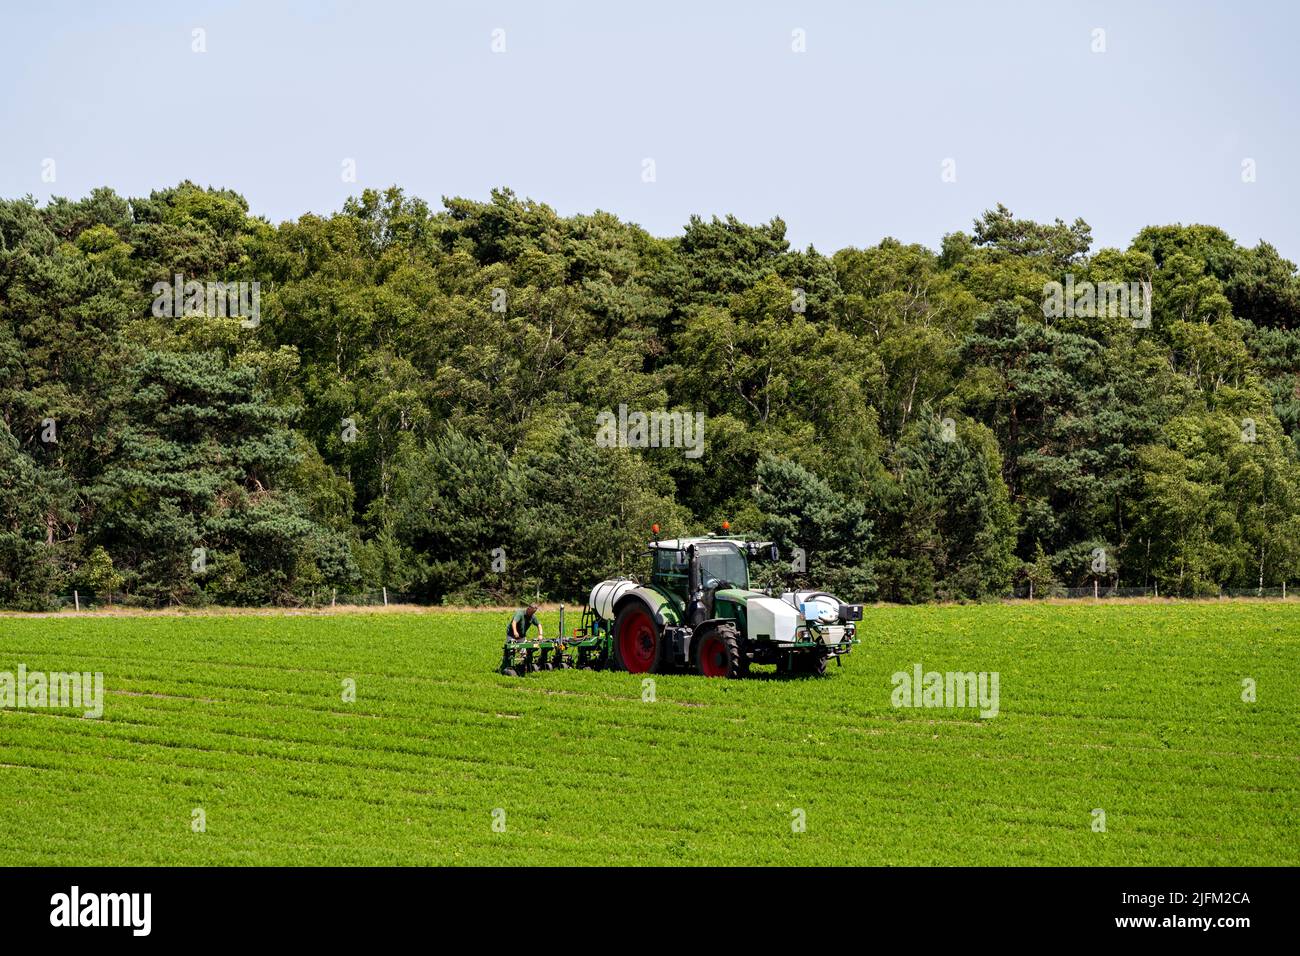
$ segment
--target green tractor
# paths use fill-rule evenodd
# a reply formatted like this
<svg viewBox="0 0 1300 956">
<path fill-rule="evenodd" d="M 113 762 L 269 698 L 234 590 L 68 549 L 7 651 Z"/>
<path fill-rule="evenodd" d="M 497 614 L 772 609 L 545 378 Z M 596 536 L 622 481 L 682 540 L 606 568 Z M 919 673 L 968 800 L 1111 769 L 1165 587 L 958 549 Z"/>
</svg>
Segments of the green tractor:
<svg viewBox="0 0 1300 956">
<path fill-rule="evenodd" d="M 554 641 L 506 642 L 501 669 L 508 674 L 571 666 L 596 668 L 611 667 L 633 673 L 661 673 L 691 669 L 706 677 L 743 678 L 752 664 L 775 664 L 782 673 L 822 675 L 831 657 L 838 661 L 857 643 L 856 624 L 862 617 L 862 604 L 847 604 L 822 591 L 792 591 L 778 595 L 750 588 L 750 561 L 779 558 L 773 543 L 710 535 L 703 537 L 655 540 L 649 545 L 653 568 L 647 584 L 630 577 L 606 580 L 593 587 L 579 627 L 565 637 L 561 608 L 561 636 Z"/>
</svg>

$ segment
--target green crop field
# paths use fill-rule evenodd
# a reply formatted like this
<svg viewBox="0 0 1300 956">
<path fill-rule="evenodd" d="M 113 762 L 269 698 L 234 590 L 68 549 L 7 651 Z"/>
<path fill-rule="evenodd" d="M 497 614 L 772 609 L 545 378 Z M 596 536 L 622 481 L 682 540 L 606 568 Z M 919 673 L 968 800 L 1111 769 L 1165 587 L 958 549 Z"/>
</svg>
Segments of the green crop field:
<svg viewBox="0 0 1300 956">
<path fill-rule="evenodd" d="M 780 679 L 761 668 L 745 682 L 659 675 L 650 695 L 638 674 L 564 671 L 513 679 L 495 673 L 506 614 L 475 612 L 25 618 L 0 616 L 0 672 L 102 671 L 105 684 L 103 716 L 92 720 L 70 710 L 0 709 L 0 864 L 1300 864 L 1300 604 L 1244 603 L 867 608 L 860 648 L 824 679 Z M 925 670 L 999 673 L 999 714 L 986 720 L 970 708 L 895 708 L 891 674 Z M 1256 701 L 1243 701 L 1244 679 L 1255 681 Z M 346 680 L 355 681 L 355 702 L 343 700 Z"/>
</svg>

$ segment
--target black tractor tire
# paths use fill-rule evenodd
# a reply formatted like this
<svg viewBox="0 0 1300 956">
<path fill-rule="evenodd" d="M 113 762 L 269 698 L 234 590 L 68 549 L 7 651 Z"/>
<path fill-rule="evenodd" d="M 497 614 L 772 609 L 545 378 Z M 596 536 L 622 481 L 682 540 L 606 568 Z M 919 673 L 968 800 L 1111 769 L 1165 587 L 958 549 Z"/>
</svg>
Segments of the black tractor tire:
<svg viewBox="0 0 1300 956">
<path fill-rule="evenodd" d="M 807 676 L 820 677 L 825 675 L 827 668 L 827 657 L 818 654 L 807 653 L 795 656 L 795 673 Z"/>
<path fill-rule="evenodd" d="M 511 677 L 515 677 L 519 676 L 517 671 L 513 668 L 504 668 L 501 672 L 503 676 Z"/>
<path fill-rule="evenodd" d="M 740 679 L 748 674 L 749 662 L 743 651 L 739 635 L 733 624 L 721 624 L 708 627 L 697 638 L 695 644 L 695 658 L 697 672 L 704 677 L 725 677 L 729 679 Z"/>
</svg>

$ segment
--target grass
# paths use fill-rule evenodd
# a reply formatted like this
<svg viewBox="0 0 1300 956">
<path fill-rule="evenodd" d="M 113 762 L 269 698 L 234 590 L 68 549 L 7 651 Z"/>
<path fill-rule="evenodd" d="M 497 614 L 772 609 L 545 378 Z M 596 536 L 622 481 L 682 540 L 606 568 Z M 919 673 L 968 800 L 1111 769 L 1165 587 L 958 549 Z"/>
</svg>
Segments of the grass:
<svg viewBox="0 0 1300 956">
<path fill-rule="evenodd" d="M 506 613 L 449 612 L 300 615 L 0 618 L 0 671 L 103 671 L 106 690 L 102 719 L 64 710 L 0 710 L 0 864 L 928 864 L 1295 865 L 1300 862 L 1300 604 L 1243 602 L 1211 604 L 867 608 L 860 648 L 825 679 L 780 680 L 763 671 L 743 682 L 658 675 L 654 702 L 643 701 L 640 675 L 567 671 L 510 679 L 495 674 Z M 919 662 L 928 670 L 999 671 L 1000 714 L 982 721 L 973 710 L 893 708 L 891 675 Z M 1241 700 L 1245 677 L 1257 681 L 1257 703 Z M 356 680 L 356 701 L 342 701 L 343 680 Z M 1093 809 L 1104 809 L 1106 832 L 1093 832 Z M 206 814 L 206 832 L 190 827 L 196 807 Z M 494 811 L 504 811 L 504 833 L 493 830 Z"/>
</svg>

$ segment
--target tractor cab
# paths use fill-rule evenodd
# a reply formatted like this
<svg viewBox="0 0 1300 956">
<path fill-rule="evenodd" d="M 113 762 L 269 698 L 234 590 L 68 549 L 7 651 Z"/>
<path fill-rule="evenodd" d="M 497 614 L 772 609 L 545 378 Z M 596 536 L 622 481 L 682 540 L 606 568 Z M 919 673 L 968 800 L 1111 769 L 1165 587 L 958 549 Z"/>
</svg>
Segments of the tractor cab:
<svg viewBox="0 0 1300 956">
<path fill-rule="evenodd" d="M 671 594 L 685 606 L 687 624 L 696 625 L 715 616 L 715 597 L 719 591 L 750 591 L 749 560 L 761 556 L 776 557 L 777 549 L 771 542 L 748 542 L 741 539 L 721 538 L 710 535 L 702 538 L 674 539 L 652 542 L 653 566 L 651 584 Z"/>
<path fill-rule="evenodd" d="M 748 549 L 744 543 L 726 539 L 707 537 L 658 541 L 651 543 L 651 552 L 653 556 L 652 583 L 685 599 L 691 592 L 692 562 L 698 574 L 699 587 L 715 589 L 720 586 L 749 589 Z"/>
</svg>

